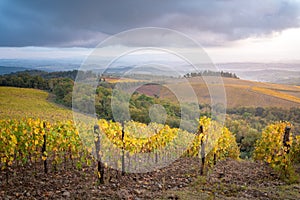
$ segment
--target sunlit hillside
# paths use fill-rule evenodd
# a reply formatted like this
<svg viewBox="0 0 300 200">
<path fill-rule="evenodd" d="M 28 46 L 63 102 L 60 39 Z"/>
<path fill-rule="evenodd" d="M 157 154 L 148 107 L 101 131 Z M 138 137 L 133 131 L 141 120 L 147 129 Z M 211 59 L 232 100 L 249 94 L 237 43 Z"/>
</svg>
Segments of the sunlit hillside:
<svg viewBox="0 0 300 200">
<path fill-rule="evenodd" d="M 4 87 L 0 87 L 0 119 L 11 118 L 16 118 L 14 119 L 23 118 L 40 118 L 51 121 L 66 120 L 72 119 L 72 111 L 68 109 L 62 107 L 48 100 L 49 96 L 47 92 L 39 90 L 33 89 L 20 88 Z"/>
<path fill-rule="evenodd" d="M 255 107 L 282 107 L 287 108 L 300 106 L 300 88 L 297 86 L 257 82 L 243 80 L 230 78 L 223 78 L 224 86 L 226 94 L 227 102 L 227 106 L 231 108 L 234 107 L 244 106 Z M 190 85 L 192 86 L 197 96 L 200 103 L 205 103 L 209 104 L 211 100 L 207 85 L 202 78 L 196 77 L 192 78 L 188 78 L 189 82 L 183 81 L 179 81 L 169 84 L 163 86 L 159 85 L 149 85 L 141 87 L 138 91 L 141 93 L 144 93 L 148 95 L 156 95 L 173 100 L 177 97 L 170 91 L 176 91 L 177 95 L 183 97 L 187 101 L 192 101 L 193 97 L 186 95 L 186 88 Z M 212 84 L 208 85 L 211 89 L 222 90 L 222 85 Z M 212 80 L 215 77 L 211 77 Z"/>
</svg>

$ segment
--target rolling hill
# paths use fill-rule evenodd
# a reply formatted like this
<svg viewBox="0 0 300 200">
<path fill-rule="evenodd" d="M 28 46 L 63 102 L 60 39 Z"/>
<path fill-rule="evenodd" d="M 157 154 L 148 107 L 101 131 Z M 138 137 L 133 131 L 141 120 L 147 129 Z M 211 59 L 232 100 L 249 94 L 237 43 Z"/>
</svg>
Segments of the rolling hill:
<svg viewBox="0 0 300 200">
<path fill-rule="evenodd" d="M 227 100 L 227 104 L 228 108 L 244 106 L 257 107 L 284 107 L 282 108 L 299 107 L 300 105 L 300 87 L 291 85 L 284 85 L 268 83 L 257 82 L 244 80 L 229 78 L 223 78 L 224 86 Z M 175 100 L 176 96 L 171 92 L 173 90 L 177 92 L 177 95 L 184 97 L 184 100 L 188 102 L 192 101 L 192 97 L 188 96 L 186 93 L 186 88 L 190 85 L 192 86 L 198 98 L 198 102 L 209 104 L 211 100 L 208 88 L 206 84 L 202 78 L 198 77 L 188 78 L 188 82 L 180 81 L 172 82 L 172 84 L 160 85 L 155 84 L 151 85 L 148 84 L 138 88 L 138 92 L 148 95 L 157 96 L 164 98 L 167 98 L 171 100 Z M 218 85 L 213 83 L 208 86 L 213 89 L 223 89 Z M 214 77 L 208 77 L 213 81 Z"/>
<path fill-rule="evenodd" d="M 298 86 L 256 82 L 229 78 L 223 78 L 224 86 L 226 94 L 228 108 L 239 107 L 281 107 L 283 108 L 300 107 L 300 87 Z M 72 111 L 49 101 L 49 94 L 44 91 L 33 89 L 6 87 L 0 87 L 0 118 L 23 118 L 27 117 L 48 119 L 52 121 L 72 119 Z M 177 100 L 175 95 L 170 91 L 175 88 L 179 95 L 184 97 L 184 101 L 190 102 L 194 99 L 187 95 L 185 95 L 187 84 L 192 86 L 198 98 L 199 102 L 209 104 L 211 100 L 209 92 L 205 82 L 201 78 L 196 77 L 192 78 L 188 78 L 189 82 L 183 82 L 179 80 L 174 83 L 165 85 L 153 84 L 146 84 L 137 89 L 137 92 L 152 96 L 169 99 L 173 101 Z M 221 87 L 211 84 L 211 88 L 215 87 L 219 89 Z"/>
</svg>

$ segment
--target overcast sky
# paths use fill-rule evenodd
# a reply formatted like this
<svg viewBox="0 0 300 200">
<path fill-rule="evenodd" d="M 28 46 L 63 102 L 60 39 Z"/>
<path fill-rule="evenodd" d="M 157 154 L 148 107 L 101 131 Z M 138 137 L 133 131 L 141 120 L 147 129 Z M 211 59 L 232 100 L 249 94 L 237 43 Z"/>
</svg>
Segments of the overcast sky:
<svg viewBox="0 0 300 200">
<path fill-rule="evenodd" d="M 80 56 L 87 55 L 93 48 L 107 37 L 132 28 L 151 27 L 160 27 L 172 29 L 179 31 L 193 38 L 203 46 L 214 62 L 254 62 L 299 61 L 298 55 L 300 51 L 300 1 L 296 0 L 200 0 L 165 0 L 161 1 L 155 0 L 121 0 L 117 1 L 107 0 L 91 0 L 87 1 L 75 0 L 70 1 L 64 0 L 53 0 L 49 1 L 33 0 L 29 1 L 17 0 L 0 0 L 0 58 L 22 58 L 33 57 L 33 51 L 35 57 L 45 57 L 45 51 L 48 56 L 55 57 L 58 52 L 73 56 Z"/>
</svg>

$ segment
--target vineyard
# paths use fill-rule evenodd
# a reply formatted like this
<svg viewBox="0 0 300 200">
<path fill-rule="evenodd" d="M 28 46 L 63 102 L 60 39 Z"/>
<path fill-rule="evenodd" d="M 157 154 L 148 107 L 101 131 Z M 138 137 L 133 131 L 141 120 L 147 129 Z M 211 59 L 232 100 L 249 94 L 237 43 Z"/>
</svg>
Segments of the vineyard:
<svg viewBox="0 0 300 200">
<path fill-rule="evenodd" d="M 299 179 L 297 167 L 300 162 L 300 137 L 294 134 L 293 124 L 286 122 L 281 122 L 270 124 L 263 130 L 261 136 L 256 142 L 254 149 L 253 158 L 256 162 L 240 160 L 240 149 L 236 141 L 236 136 L 225 127 L 208 117 L 201 117 L 198 122 L 198 131 L 193 133 L 166 125 L 154 123 L 145 124 L 133 121 L 121 123 L 100 119 L 96 121 L 90 120 L 84 120 L 75 124 L 71 119 L 71 111 L 57 106 L 46 101 L 47 96 L 44 92 L 35 90 L 31 95 L 19 89 L 12 89 L 12 94 L 6 94 L 10 99 L 10 109 L 2 105 L 0 125 L 0 182 L 1 186 L 0 197 L 13 196 L 20 198 L 35 197 L 31 199 L 56 198 L 64 198 L 69 196 L 67 190 L 72 192 L 71 198 L 94 197 L 103 198 L 130 199 L 131 195 L 145 199 L 158 198 L 163 194 L 171 198 L 189 199 L 194 197 L 190 189 L 200 191 L 209 198 L 218 196 L 212 188 L 217 187 L 227 187 L 219 189 L 223 193 L 219 197 L 240 195 L 244 197 L 250 194 L 254 197 L 253 186 L 260 185 L 255 190 L 260 190 L 262 180 L 271 181 L 272 187 L 280 187 L 286 183 L 295 184 Z M 18 99 L 20 95 L 29 99 L 28 105 L 22 106 Z M 186 188 L 183 196 L 190 192 L 190 197 L 184 197 L 179 193 L 172 191 Z M 36 181 L 29 187 L 25 186 L 31 179 Z M 291 199 L 298 195 L 291 190 Z M 282 195 L 276 193 L 269 196 L 271 198 Z M 31 112 L 27 110 L 27 106 L 31 106 Z M 244 183 L 250 185 L 245 190 Z M 246 172 L 241 174 L 240 167 Z M 82 188 L 86 181 L 89 185 Z M 13 106 L 14 102 L 18 102 L 18 106 Z M 55 110 L 59 112 L 55 117 Z M 248 169 L 255 170 L 249 173 Z M 123 190 L 122 194 L 116 191 Z M 297 184 L 290 187 L 298 187 Z M 240 176 L 249 177 L 244 179 Z"/>
<path fill-rule="evenodd" d="M 200 144 L 205 144 L 205 151 L 209 152 L 207 156 L 205 165 L 211 166 L 219 160 L 229 157 L 237 159 L 240 154 L 233 135 L 225 128 L 221 129 L 219 125 L 207 118 L 205 117 L 200 119 L 199 124 L 204 127 L 202 132 L 196 135 L 174 128 L 153 123 L 147 126 L 147 125 L 131 121 L 125 124 L 123 129 L 121 124 L 104 120 L 99 120 L 97 125 L 106 137 L 101 137 L 101 148 L 95 152 L 95 147 L 94 143 L 97 139 L 93 131 L 93 126 L 83 125 L 79 125 L 79 131 L 71 121 L 52 123 L 38 119 L 10 120 L 0 120 L 0 144 L 1 170 L 13 171 L 14 167 L 29 165 L 34 166 L 38 163 L 48 161 L 55 172 L 60 167 L 64 167 L 70 164 L 78 169 L 90 165 L 95 160 L 91 153 L 101 154 L 101 159 L 110 163 L 114 163 L 116 169 L 123 169 L 126 173 L 130 169 L 136 169 L 143 163 L 149 164 L 150 159 L 153 159 L 154 165 L 159 165 L 159 160 L 165 161 L 166 159 L 183 155 L 190 157 L 198 157 L 200 150 Z M 142 161 L 139 153 L 148 153 L 147 160 Z M 119 166 L 122 154 L 126 160 L 125 166 Z M 188 140 L 192 141 L 188 148 L 185 147 L 189 144 Z M 144 137 L 137 137 L 142 132 Z M 45 172 L 49 171 L 46 165 Z M 220 129 L 222 134 L 218 136 Z M 210 130 L 210 126 L 215 130 Z"/>
<path fill-rule="evenodd" d="M 290 95 L 280 92 L 266 88 L 252 87 L 251 89 L 254 91 L 260 92 L 264 94 L 280 98 L 290 101 L 300 103 L 300 99 L 296 96 Z"/>
<path fill-rule="evenodd" d="M 267 127 L 263 132 L 260 140 L 257 141 L 256 147 L 254 153 L 254 159 L 263 161 L 270 164 L 272 168 L 274 168 L 280 175 L 283 179 L 287 179 L 289 181 L 298 181 L 298 177 L 295 172 L 294 167 L 295 163 L 299 163 L 300 153 L 300 137 L 299 135 L 294 138 L 290 131 L 291 127 L 291 124 L 287 122 L 279 122 L 281 123 L 272 124 Z"/>
<path fill-rule="evenodd" d="M 96 125 L 86 124 L 74 125 L 72 121 L 58 122 L 54 123 L 40 119 L 36 119 L 0 120 L 1 171 L 6 177 L 6 184 L 9 184 L 10 178 L 17 169 L 30 167 L 33 174 L 59 174 L 64 170 L 75 170 L 87 173 L 87 169 L 94 169 L 88 172 L 95 177 L 98 183 L 107 185 L 114 182 L 112 176 L 118 177 L 117 180 L 129 172 L 147 166 L 151 168 L 156 165 L 160 166 L 160 160 L 164 161 L 180 154 L 181 159 L 195 158 L 201 162 L 193 163 L 192 174 L 205 175 L 218 163 L 229 158 L 238 160 L 239 154 L 239 149 L 235 141 L 234 135 L 226 128 L 206 117 L 202 117 L 199 121 L 199 133 L 193 134 L 174 128 L 154 123 L 147 125 L 131 121 L 124 124 L 103 120 L 99 120 Z M 300 144 L 299 136 L 293 138 L 291 131 L 287 137 L 286 127 L 291 127 L 289 123 L 281 123 L 269 125 L 264 131 L 261 138 L 257 142 L 254 154 L 254 159 L 268 163 L 278 173 L 282 180 L 297 182 L 297 176 L 293 167 L 295 163 L 299 162 Z M 99 130 L 107 137 L 100 137 L 102 141 L 99 141 Z M 139 157 L 139 153 L 148 153 L 146 157 Z M 166 151 L 160 150 L 168 147 Z M 45 166 L 42 172 L 41 166 Z M 97 149 L 98 140 L 100 144 Z"/>
</svg>

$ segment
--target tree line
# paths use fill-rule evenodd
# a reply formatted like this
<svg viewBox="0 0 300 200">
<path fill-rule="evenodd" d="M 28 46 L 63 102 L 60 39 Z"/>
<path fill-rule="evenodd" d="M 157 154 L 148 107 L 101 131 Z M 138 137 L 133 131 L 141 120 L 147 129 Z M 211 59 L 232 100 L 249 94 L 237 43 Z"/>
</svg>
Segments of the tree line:
<svg viewBox="0 0 300 200">
<path fill-rule="evenodd" d="M 18 87 L 23 88 L 31 88 L 43 90 L 47 91 L 55 95 L 55 101 L 66 106 L 70 107 L 72 101 L 71 96 L 72 88 L 73 90 L 74 81 L 78 72 L 77 70 L 70 71 L 64 72 L 48 72 L 37 70 L 27 70 L 25 71 L 19 72 L 3 75 L 0 76 L 0 86 Z M 84 71 L 79 73 L 85 73 Z"/>
<path fill-rule="evenodd" d="M 198 72 L 199 73 L 195 72 L 188 73 L 183 76 L 186 78 L 192 77 L 207 76 L 219 76 L 223 77 L 239 79 L 239 77 L 234 73 L 221 71 L 221 72 L 212 71 L 208 70 L 204 70 L 206 71 Z"/>
</svg>

